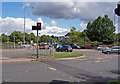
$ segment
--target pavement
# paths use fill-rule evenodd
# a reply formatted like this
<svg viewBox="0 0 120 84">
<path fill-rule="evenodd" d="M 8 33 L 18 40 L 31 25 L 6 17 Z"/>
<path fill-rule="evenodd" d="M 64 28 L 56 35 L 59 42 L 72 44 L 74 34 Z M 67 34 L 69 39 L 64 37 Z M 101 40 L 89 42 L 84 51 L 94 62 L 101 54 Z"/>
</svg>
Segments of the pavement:
<svg viewBox="0 0 120 84">
<path fill-rule="evenodd" d="M 34 60 L 35 59 L 25 58 L 15 58 L 5 57 L 1 57 L 0 60 L 0 62 L 25 62 Z"/>
</svg>

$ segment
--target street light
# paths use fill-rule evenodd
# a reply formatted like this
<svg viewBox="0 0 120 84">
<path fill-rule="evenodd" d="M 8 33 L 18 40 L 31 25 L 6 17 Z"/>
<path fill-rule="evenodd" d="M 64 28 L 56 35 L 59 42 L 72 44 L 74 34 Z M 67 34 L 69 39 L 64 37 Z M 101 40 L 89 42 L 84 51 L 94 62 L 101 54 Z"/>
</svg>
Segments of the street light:
<svg viewBox="0 0 120 84">
<path fill-rule="evenodd" d="M 25 45 L 25 14 L 26 6 L 24 6 L 24 47 Z"/>
</svg>

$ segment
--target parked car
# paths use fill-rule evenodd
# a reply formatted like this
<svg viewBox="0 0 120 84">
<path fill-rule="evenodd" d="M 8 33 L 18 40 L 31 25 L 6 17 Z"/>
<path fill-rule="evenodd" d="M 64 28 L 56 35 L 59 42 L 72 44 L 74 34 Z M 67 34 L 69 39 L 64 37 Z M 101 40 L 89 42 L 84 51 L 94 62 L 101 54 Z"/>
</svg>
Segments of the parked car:
<svg viewBox="0 0 120 84">
<path fill-rule="evenodd" d="M 56 49 L 57 52 L 62 51 L 60 52 L 64 51 L 68 52 L 72 52 L 72 47 L 68 45 L 63 45 L 65 46 L 56 48 Z"/>
<path fill-rule="evenodd" d="M 109 49 L 109 48 L 103 45 L 99 45 L 97 48 L 97 50 L 102 50 Z"/>
<path fill-rule="evenodd" d="M 113 47 L 108 49 L 102 50 L 102 53 L 108 54 L 112 53 L 116 53 L 120 54 L 120 46 L 113 46 Z"/>
<path fill-rule="evenodd" d="M 56 44 L 55 43 L 54 48 L 63 47 L 61 44 Z"/>
<path fill-rule="evenodd" d="M 39 49 L 49 49 L 49 45 L 48 44 L 40 43 L 39 45 Z"/>
<path fill-rule="evenodd" d="M 80 49 L 81 47 L 76 44 L 68 44 L 74 49 Z"/>
<path fill-rule="evenodd" d="M 49 47 L 52 47 L 52 45 L 48 43 Z"/>
</svg>

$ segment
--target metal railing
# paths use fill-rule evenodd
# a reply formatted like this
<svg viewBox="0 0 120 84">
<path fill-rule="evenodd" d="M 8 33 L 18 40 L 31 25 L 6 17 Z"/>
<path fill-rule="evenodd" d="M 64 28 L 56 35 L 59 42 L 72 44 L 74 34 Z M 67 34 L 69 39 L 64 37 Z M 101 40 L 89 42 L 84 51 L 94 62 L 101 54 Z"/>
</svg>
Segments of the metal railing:
<svg viewBox="0 0 120 84">
<path fill-rule="evenodd" d="M 2 51 L 2 56 L 5 57 L 11 57 L 22 58 L 31 57 L 35 57 L 37 53 L 35 46 L 22 46 L 18 45 L 14 47 L 14 45 L 8 46 L 6 46 L 2 45 L 2 49 L 1 53 Z M 53 57 L 54 55 L 54 49 L 55 48 L 51 47 L 48 49 L 38 49 L 38 56 L 41 57 Z"/>
</svg>

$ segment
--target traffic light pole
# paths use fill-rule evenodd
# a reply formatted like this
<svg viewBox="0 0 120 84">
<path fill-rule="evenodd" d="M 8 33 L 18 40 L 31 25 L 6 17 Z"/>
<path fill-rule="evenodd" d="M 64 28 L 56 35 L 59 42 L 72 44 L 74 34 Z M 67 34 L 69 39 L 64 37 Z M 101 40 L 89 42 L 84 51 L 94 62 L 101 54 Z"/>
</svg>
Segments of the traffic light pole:
<svg viewBox="0 0 120 84">
<path fill-rule="evenodd" d="M 36 54 L 37 52 L 36 57 L 38 60 L 38 44 L 39 46 L 38 39 L 38 30 L 41 30 L 41 23 L 37 23 L 37 26 L 32 26 L 32 30 L 37 30 L 37 47 Z"/>
<path fill-rule="evenodd" d="M 37 57 L 36 58 L 38 59 L 38 44 L 39 46 L 38 41 L 38 29 L 37 31 L 37 56 L 36 54 Z"/>
</svg>

